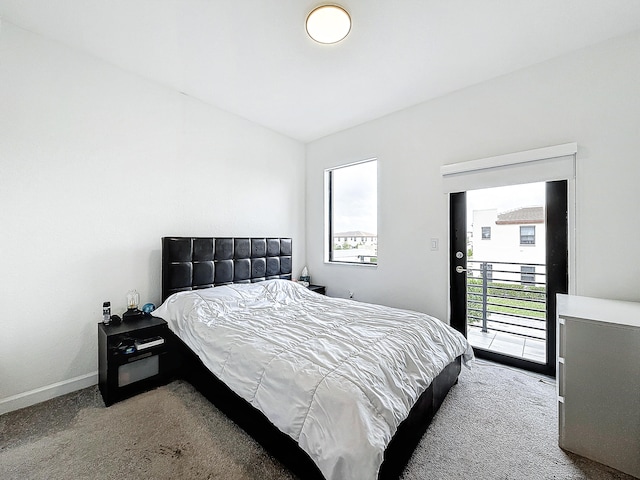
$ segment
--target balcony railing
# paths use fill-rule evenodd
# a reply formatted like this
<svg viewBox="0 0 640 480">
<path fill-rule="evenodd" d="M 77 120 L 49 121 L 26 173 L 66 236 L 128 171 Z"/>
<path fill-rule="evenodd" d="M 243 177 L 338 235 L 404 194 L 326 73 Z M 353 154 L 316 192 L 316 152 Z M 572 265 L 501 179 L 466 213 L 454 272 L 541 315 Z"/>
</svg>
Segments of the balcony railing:
<svg viewBox="0 0 640 480">
<path fill-rule="evenodd" d="M 546 266 L 542 264 L 492 261 L 467 260 L 467 322 L 469 327 L 485 332 L 501 332 L 534 339 L 546 340 Z"/>
</svg>

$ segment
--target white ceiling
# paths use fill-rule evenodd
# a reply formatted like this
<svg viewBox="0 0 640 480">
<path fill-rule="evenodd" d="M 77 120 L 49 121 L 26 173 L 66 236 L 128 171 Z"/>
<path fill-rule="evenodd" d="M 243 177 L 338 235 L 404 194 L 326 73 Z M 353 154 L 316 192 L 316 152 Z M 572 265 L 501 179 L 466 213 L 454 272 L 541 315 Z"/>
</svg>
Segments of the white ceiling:
<svg viewBox="0 0 640 480">
<path fill-rule="evenodd" d="M 470 85 L 615 37 L 640 29 L 640 0 L 338 0 L 351 14 L 353 25 L 350 35 L 338 45 L 320 45 L 307 38 L 304 25 L 305 16 L 322 1 L 309 0 L 0 0 L 1 19 L 91 54 L 131 71 L 296 139 L 307 142 Z"/>
</svg>

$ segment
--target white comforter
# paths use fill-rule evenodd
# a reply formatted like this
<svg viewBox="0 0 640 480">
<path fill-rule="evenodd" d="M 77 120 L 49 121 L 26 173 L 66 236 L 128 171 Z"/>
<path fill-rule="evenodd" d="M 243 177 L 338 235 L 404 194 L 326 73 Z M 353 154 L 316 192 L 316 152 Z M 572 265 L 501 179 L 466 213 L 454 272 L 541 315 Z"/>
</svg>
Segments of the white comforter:
<svg viewBox="0 0 640 480">
<path fill-rule="evenodd" d="M 328 480 L 375 479 L 383 459 L 383 453 L 398 426 L 420 395 L 447 364 L 460 354 L 469 361 L 473 354 L 464 337 L 442 322 L 425 314 L 319 295 L 293 282 L 282 280 L 273 280 L 252 284 L 239 284 L 174 294 L 153 314 L 168 321 L 170 327 L 200 358 L 213 373 L 239 395 L 264 413 L 274 425 L 297 441 L 301 448 L 308 453 Z"/>
</svg>

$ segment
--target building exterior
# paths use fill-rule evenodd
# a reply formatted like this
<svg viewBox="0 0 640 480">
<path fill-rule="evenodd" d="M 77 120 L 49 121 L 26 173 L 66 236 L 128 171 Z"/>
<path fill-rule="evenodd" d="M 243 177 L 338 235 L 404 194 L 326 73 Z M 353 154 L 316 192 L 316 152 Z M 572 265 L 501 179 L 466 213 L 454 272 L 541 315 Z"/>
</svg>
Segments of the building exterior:
<svg viewBox="0 0 640 480">
<path fill-rule="evenodd" d="M 341 261 L 359 263 L 377 263 L 377 234 L 360 231 L 346 231 L 333 234 L 333 259 Z"/>
<path fill-rule="evenodd" d="M 361 246 L 371 247 L 377 245 L 377 236 L 376 234 L 360 231 L 349 231 L 345 232 L 341 232 L 333 234 L 334 246 L 338 246 L 343 247 L 347 246 L 354 248 Z"/>
<path fill-rule="evenodd" d="M 545 238 L 546 232 L 544 207 L 538 206 L 519 208 L 501 213 L 496 209 L 474 210 L 471 236 L 471 246 L 472 254 L 469 258 L 471 268 L 477 269 L 481 263 L 486 263 L 489 279 L 514 281 L 525 284 L 536 281 L 536 274 L 545 274 Z M 473 271 L 472 276 L 481 276 L 481 272 Z M 492 270 L 501 270 L 500 274 L 494 274 Z"/>
</svg>

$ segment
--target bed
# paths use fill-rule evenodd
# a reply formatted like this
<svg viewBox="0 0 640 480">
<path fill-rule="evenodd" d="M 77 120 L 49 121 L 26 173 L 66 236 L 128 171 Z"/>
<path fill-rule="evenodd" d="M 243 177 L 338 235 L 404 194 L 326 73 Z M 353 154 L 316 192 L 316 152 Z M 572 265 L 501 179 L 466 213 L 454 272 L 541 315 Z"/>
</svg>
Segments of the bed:
<svg viewBox="0 0 640 480">
<path fill-rule="evenodd" d="M 352 479 L 397 478 L 452 385 L 456 383 L 462 362 L 472 359 L 472 351 L 464 337 L 441 322 L 420 313 L 322 296 L 292 281 L 291 238 L 226 238 L 164 237 L 162 257 L 163 304 L 153 314 L 166 320 L 173 334 L 178 372 L 301 478 Z"/>
</svg>

